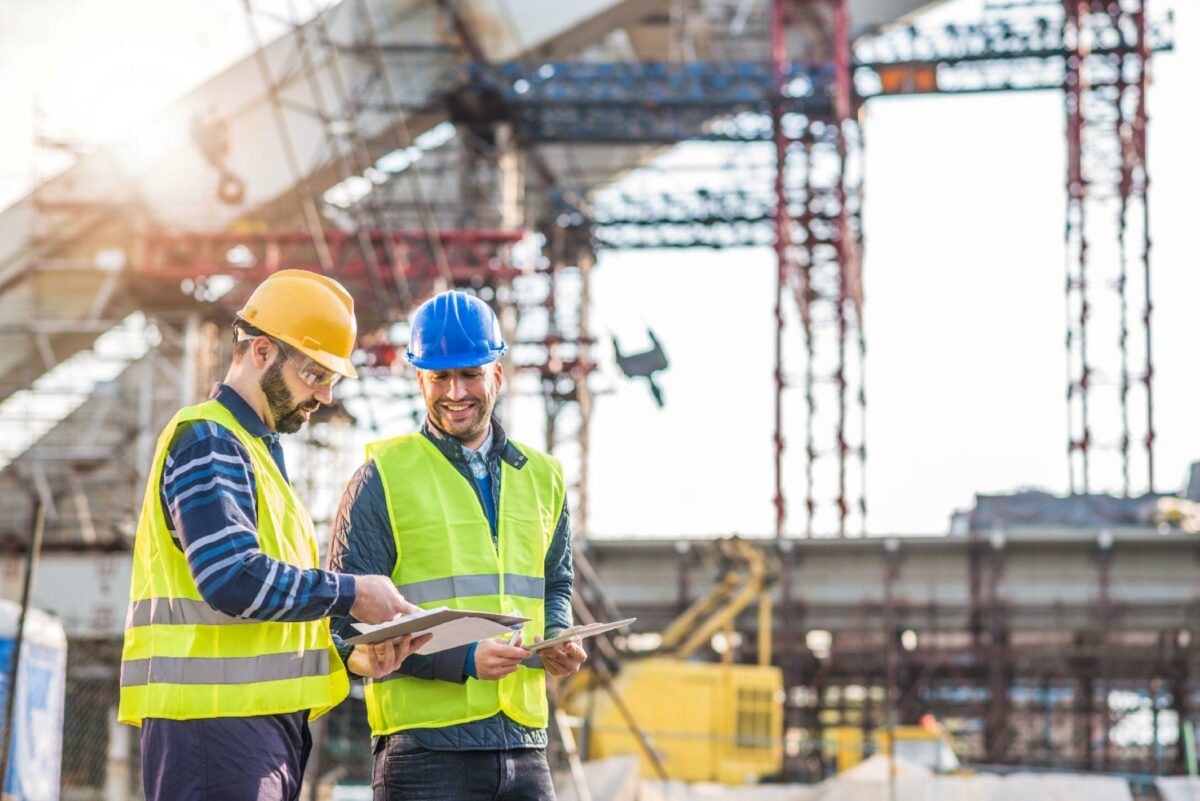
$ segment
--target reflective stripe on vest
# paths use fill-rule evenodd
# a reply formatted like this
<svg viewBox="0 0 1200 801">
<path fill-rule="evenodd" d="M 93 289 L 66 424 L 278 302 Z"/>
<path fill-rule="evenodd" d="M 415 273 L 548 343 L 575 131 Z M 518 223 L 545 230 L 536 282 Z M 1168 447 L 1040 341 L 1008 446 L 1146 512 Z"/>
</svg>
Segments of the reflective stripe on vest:
<svg viewBox="0 0 1200 801">
<path fill-rule="evenodd" d="M 126 621 L 126 629 L 150 625 L 215 625 L 248 624 L 260 622 L 252 619 L 236 617 L 217 611 L 204 602 L 185 598 L 147 598 L 131 602 Z"/>
<path fill-rule="evenodd" d="M 496 574 L 452 576 L 401 585 L 397 588 L 407 600 L 417 604 L 438 602 L 475 596 L 495 595 L 500 592 L 500 577 Z M 540 576 L 528 576 L 508 573 L 503 576 L 507 595 L 539 599 L 544 599 L 544 578 Z"/>
<path fill-rule="evenodd" d="M 327 619 L 308 622 L 267 622 L 234 617 L 213 609 L 201 598 L 184 554 L 172 537 L 160 501 L 160 482 L 170 442 L 179 423 L 209 419 L 232 432 L 249 454 L 255 478 L 258 546 L 266 556 L 304 568 L 317 567 L 317 547 L 311 520 L 262 441 L 248 433 L 222 404 L 212 401 L 181 410 L 159 436 L 146 488 L 134 546 L 134 565 L 122 658 L 119 721 L 139 726 L 144 718 L 188 719 L 256 716 L 310 710 L 314 719 L 337 704 L 349 693 L 345 669 L 333 646 Z"/>
<path fill-rule="evenodd" d="M 368 446 L 368 454 L 382 480 L 397 556 L 392 579 L 406 599 L 426 608 L 441 606 L 514 614 L 530 618 L 523 631 L 526 642 L 544 633 L 544 562 L 565 502 L 565 487 L 557 460 L 514 442 L 527 459 L 519 469 L 502 461 L 495 545 L 488 521 L 473 485 L 423 434 L 412 434 Z M 411 728 L 438 728 L 490 717 L 501 711 L 517 722 L 530 727 L 546 727 L 548 718 L 544 670 L 535 655 L 512 674 L 498 681 L 468 680 L 462 684 L 418 679 L 396 673 L 365 684 L 366 705 L 373 734 L 379 736 Z"/>
<path fill-rule="evenodd" d="M 158 683 L 181 685 L 220 685 L 249 684 L 264 681 L 264 677 L 274 677 L 270 680 L 296 679 L 311 676 L 321 676 L 329 673 L 330 653 L 324 649 L 303 652 L 299 657 L 293 653 L 269 654 L 252 657 L 220 658 L 158 657 L 123 662 L 120 683 L 123 688 Z"/>
</svg>

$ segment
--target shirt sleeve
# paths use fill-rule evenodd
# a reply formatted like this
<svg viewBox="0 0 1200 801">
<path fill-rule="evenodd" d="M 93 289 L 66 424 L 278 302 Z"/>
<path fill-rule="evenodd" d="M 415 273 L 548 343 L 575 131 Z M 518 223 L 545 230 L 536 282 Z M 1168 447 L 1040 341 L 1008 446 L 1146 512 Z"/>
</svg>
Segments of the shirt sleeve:
<svg viewBox="0 0 1200 801">
<path fill-rule="evenodd" d="M 258 546 L 256 486 L 250 456 L 230 432 L 216 424 L 201 422 L 187 436 L 177 437 L 163 466 L 161 498 L 172 535 L 185 557 L 202 598 L 214 609 L 233 616 L 268 621 L 305 621 L 319 619 L 351 608 L 355 594 L 353 579 L 317 569 L 306 569 L 266 556 Z"/>
<path fill-rule="evenodd" d="M 565 502 L 544 562 L 545 588 L 544 592 L 545 610 L 545 637 L 549 638 L 572 626 L 573 558 L 567 505 Z"/>
<path fill-rule="evenodd" d="M 355 575 L 380 575 L 391 576 L 395 568 L 397 555 L 382 482 L 373 462 L 368 461 L 356 471 L 343 495 L 334 521 L 327 566 L 330 570 Z M 459 683 L 464 681 L 464 666 L 470 645 L 429 655 L 412 654 L 401 665 L 400 674 L 427 679 L 437 679 Z M 334 618 L 330 624 L 335 646 L 345 662 L 354 648 L 343 640 L 358 633 L 352 626 L 354 621 L 347 613 Z"/>
</svg>

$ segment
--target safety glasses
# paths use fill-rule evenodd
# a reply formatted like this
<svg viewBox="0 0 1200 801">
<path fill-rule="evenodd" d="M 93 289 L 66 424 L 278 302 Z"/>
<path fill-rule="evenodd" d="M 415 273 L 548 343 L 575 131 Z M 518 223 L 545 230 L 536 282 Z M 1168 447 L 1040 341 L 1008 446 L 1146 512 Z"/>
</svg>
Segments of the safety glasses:
<svg viewBox="0 0 1200 801">
<path fill-rule="evenodd" d="M 342 375 L 321 366 L 311 358 L 299 352 L 291 346 L 272 337 L 267 336 L 271 340 L 296 368 L 299 376 L 304 383 L 312 389 L 332 388 L 342 379 Z M 238 333 L 237 342 L 252 341 L 256 336 L 243 331 Z"/>
<path fill-rule="evenodd" d="M 294 350 L 289 349 L 288 358 L 297 369 L 298 375 L 305 384 L 312 389 L 332 388 L 341 380 L 342 375 L 320 366 L 312 359 Z"/>
</svg>

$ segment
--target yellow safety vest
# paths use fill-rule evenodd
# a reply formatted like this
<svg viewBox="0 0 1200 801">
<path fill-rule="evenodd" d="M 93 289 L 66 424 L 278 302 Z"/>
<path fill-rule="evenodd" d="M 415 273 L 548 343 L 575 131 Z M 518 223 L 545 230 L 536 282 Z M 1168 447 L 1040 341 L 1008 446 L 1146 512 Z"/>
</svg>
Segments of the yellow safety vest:
<svg viewBox="0 0 1200 801">
<path fill-rule="evenodd" d="M 368 445 L 367 451 L 381 477 L 397 553 L 392 579 L 406 599 L 426 609 L 443 606 L 520 615 L 531 619 L 524 627 L 525 642 L 544 634 L 544 562 L 566 499 L 561 464 L 554 458 L 514 442 L 523 459 L 518 468 L 502 461 L 498 517 L 498 544 L 494 546 L 488 519 L 473 486 L 425 435 L 417 433 Z M 394 674 L 365 684 L 365 697 L 372 734 L 380 736 L 411 728 L 438 728 L 491 717 L 501 711 L 520 724 L 541 729 L 549 722 L 544 675 L 541 667 L 520 666 L 516 672 L 498 681 L 469 680 L 461 684 Z"/>
<path fill-rule="evenodd" d="M 133 574 L 122 658 L 119 721 L 137 726 L 146 718 L 189 719 L 254 716 L 311 710 L 314 718 L 334 707 L 348 694 L 348 677 L 332 643 L 328 618 L 309 622 L 265 622 L 229 616 L 210 607 L 200 595 L 183 551 L 173 542 L 160 501 L 160 482 L 168 447 L 178 425 L 186 421 L 209 420 L 231 430 L 249 453 L 257 487 L 258 545 L 266 556 L 307 569 L 318 565 L 318 552 L 311 519 L 260 439 L 249 434 L 220 402 L 210 401 L 182 409 L 160 434 L 148 481 L 135 541 Z"/>
</svg>

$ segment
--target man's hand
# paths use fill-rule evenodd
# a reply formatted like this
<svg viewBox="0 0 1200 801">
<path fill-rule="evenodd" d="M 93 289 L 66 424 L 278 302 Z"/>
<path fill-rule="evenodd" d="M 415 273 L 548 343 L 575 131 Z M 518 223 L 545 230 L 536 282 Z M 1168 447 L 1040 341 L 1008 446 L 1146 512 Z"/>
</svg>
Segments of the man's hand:
<svg viewBox="0 0 1200 801">
<path fill-rule="evenodd" d="M 578 638 L 575 638 L 538 652 L 543 662 L 544 669 L 549 676 L 562 677 L 576 673 L 588 657 Z M 540 642 L 542 638 L 535 636 L 535 642 Z"/>
<path fill-rule="evenodd" d="M 521 634 L 517 633 L 509 644 L 496 640 L 482 640 L 477 643 L 474 654 L 476 677 L 481 680 L 498 680 L 516 671 L 520 663 L 531 656 L 531 652 L 521 647 Z"/>
<path fill-rule="evenodd" d="M 414 639 L 410 633 L 397 638 L 372 645 L 357 645 L 347 661 L 347 666 L 350 671 L 358 675 L 378 679 L 395 672 L 407 657 L 428 642 L 433 634 L 426 634 Z"/>
<path fill-rule="evenodd" d="M 375 624 L 387 622 L 399 615 L 420 612 L 420 608 L 406 601 L 396 588 L 389 577 L 378 575 L 356 575 L 354 578 L 356 590 L 355 601 L 350 611 L 351 616 L 362 623 Z"/>
</svg>

